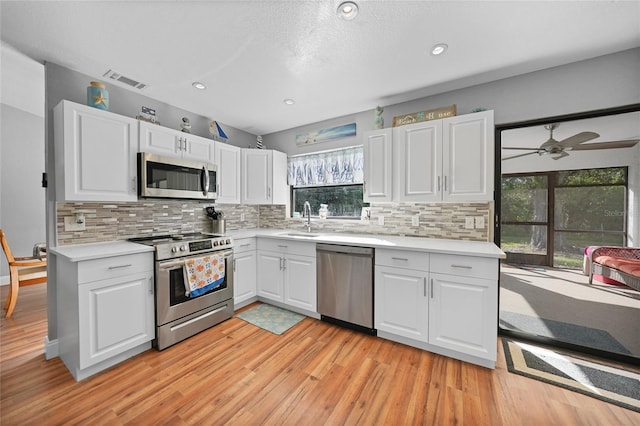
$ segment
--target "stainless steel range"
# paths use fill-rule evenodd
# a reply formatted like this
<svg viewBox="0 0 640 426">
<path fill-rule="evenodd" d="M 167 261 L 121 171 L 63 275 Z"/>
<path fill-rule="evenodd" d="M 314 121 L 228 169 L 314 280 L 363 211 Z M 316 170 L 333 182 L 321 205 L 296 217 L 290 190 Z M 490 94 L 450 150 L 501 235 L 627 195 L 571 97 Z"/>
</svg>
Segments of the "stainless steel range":
<svg viewBox="0 0 640 426">
<path fill-rule="evenodd" d="M 174 344 L 232 317 L 234 311 L 233 296 L 233 243 L 231 237 L 213 234 L 194 233 L 181 235 L 165 235 L 130 239 L 129 241 L 154 246 L 155 250 L 155 295 L 156 335 L 154 345 L 158 350 L 162 350 Z M 204 256 L 208 256 L 215 261 L 224 261 L 224 277 L 221 284 L 216 283 L 216 287 L 197 296 L 187 294 L 189 278 L 185 274 L 185 263 L 191 260 L 201 261 Z"/>
</svg>

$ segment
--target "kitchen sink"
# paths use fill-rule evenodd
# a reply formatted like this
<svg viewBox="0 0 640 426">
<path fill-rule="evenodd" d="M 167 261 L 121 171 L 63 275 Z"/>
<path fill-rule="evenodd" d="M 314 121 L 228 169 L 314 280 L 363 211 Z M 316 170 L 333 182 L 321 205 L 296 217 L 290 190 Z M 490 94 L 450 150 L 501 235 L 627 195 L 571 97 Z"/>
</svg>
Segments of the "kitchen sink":
<svg viewBox="0 0 640 426">
<path fill-rule="evenodd" d="M 279 235 L 283 235 L 291 237 L 306 238 L 316 238 L 321 236 L 320 234 L 304 232 L 287 232 Z"/>
</svg>

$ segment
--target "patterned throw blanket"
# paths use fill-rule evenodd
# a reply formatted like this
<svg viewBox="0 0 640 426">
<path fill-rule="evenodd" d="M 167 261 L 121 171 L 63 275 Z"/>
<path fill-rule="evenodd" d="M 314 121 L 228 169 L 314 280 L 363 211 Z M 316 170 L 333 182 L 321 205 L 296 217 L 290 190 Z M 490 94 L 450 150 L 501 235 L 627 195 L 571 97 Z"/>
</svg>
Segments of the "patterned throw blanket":
<svg viewBox="0 0 640 426">
<path fill-rule="evenodd" d="M 212 254 L 196 258 L 191 258 L 185 261 L 184 268 L 184 275 L 185 293 L 187 297 L 196 297 L 220 286 L 224 282 L 225 274 L 225 262 L 224 255 L 220 254 Z"/>
</svg>

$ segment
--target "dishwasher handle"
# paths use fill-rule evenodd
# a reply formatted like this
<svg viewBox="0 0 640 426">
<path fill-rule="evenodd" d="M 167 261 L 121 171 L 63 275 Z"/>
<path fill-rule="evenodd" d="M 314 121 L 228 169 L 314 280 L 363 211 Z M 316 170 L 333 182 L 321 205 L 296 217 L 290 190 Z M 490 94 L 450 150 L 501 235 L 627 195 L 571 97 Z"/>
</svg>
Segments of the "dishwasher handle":
<svg viewBox="0 0 640 426">
<path fill-rule="evenodd" d="M 316 246 L 316 252 L 318 253 L 323 252 L 331 254 L 336 253 L 341 254 L 358 255 L 373 256 L 374 252 L 374 248 L 366 247 L 350 246 L 346 246 L 330 244 L 325 244 L 318 243 Z"/>
</svg>

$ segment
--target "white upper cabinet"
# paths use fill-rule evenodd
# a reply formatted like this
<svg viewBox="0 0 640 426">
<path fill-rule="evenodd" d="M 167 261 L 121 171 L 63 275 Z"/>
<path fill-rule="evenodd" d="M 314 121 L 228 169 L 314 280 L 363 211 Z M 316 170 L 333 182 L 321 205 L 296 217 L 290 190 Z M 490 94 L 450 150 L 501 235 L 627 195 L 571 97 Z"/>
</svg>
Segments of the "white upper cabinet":
<svg viewBox="0 0 640 426">
<path fill-rule="evenodd" d="M 454 202 L 487 201 L 493 200 L 494 173 L 494 130 L 493 111 L 486 111 L 477 113 L 418 123 L 393 128 L 394 161 L 394 200 L 401 202 L 432 202 L 445 201 Z"/>
<path fill-rule="evenodd" d="M 215 142 L 215 163 L 217 167 L 217 179 L 218 183 L 217 194 L 217 198 L 216 202 L 222 204 L 240 204 L 241 200 L 241 148 L 221 142 Z"/>
<path fill-rule="evenodd" d="M 56 171 L 55 175 L 56 201 L 137 201 L 137 179 L 136 156 L 138 149 L 138 120 L 68 101 L 62 101 L 54 109 L 54 123 Z"/>
<path fill-rule="evenodd" d="M 242 204 L 287 204 L 289 196 L 289 188 L 287 184 L 287 157 L 284 153 L 272 150 L 252 149 L 242 149 L 242 183 L 241 200 Z"/>
<path fill-rule="evenodd" d="M 364 202 L 388 202 L 392 201 L 392 138 L 392 130 L 389 128 L 368 132 L 365 136 L 363 152 L 364 152 Z"/>
<path fill-rule="evenodd" d="M 484 111 L 471 114 L 448 118 L 443 120 L 443 175 L 446 179 L 443 191 L 443 200 L 459 202 L 474 201 L 493 201 L 494 181 L 494 116 L 493 111 Z"/>
<path fill-rule="evenodd" d="M 215 162 L 214 145 L 214 141 L 209 139 L 154 124 L 140 121 L 140 151 L 142 152 L 202 161 Z"/>
<path fill-rule="evenodd" d="M 442 171 L 442 120 L 435 120 L 397 127 L 393 128 L 393 138 L 396 150 L 394 170 L 396 170 L 395 191 L 398 200 L 407 202 L 418 201 L 441 201 Z"/>
</svg>

